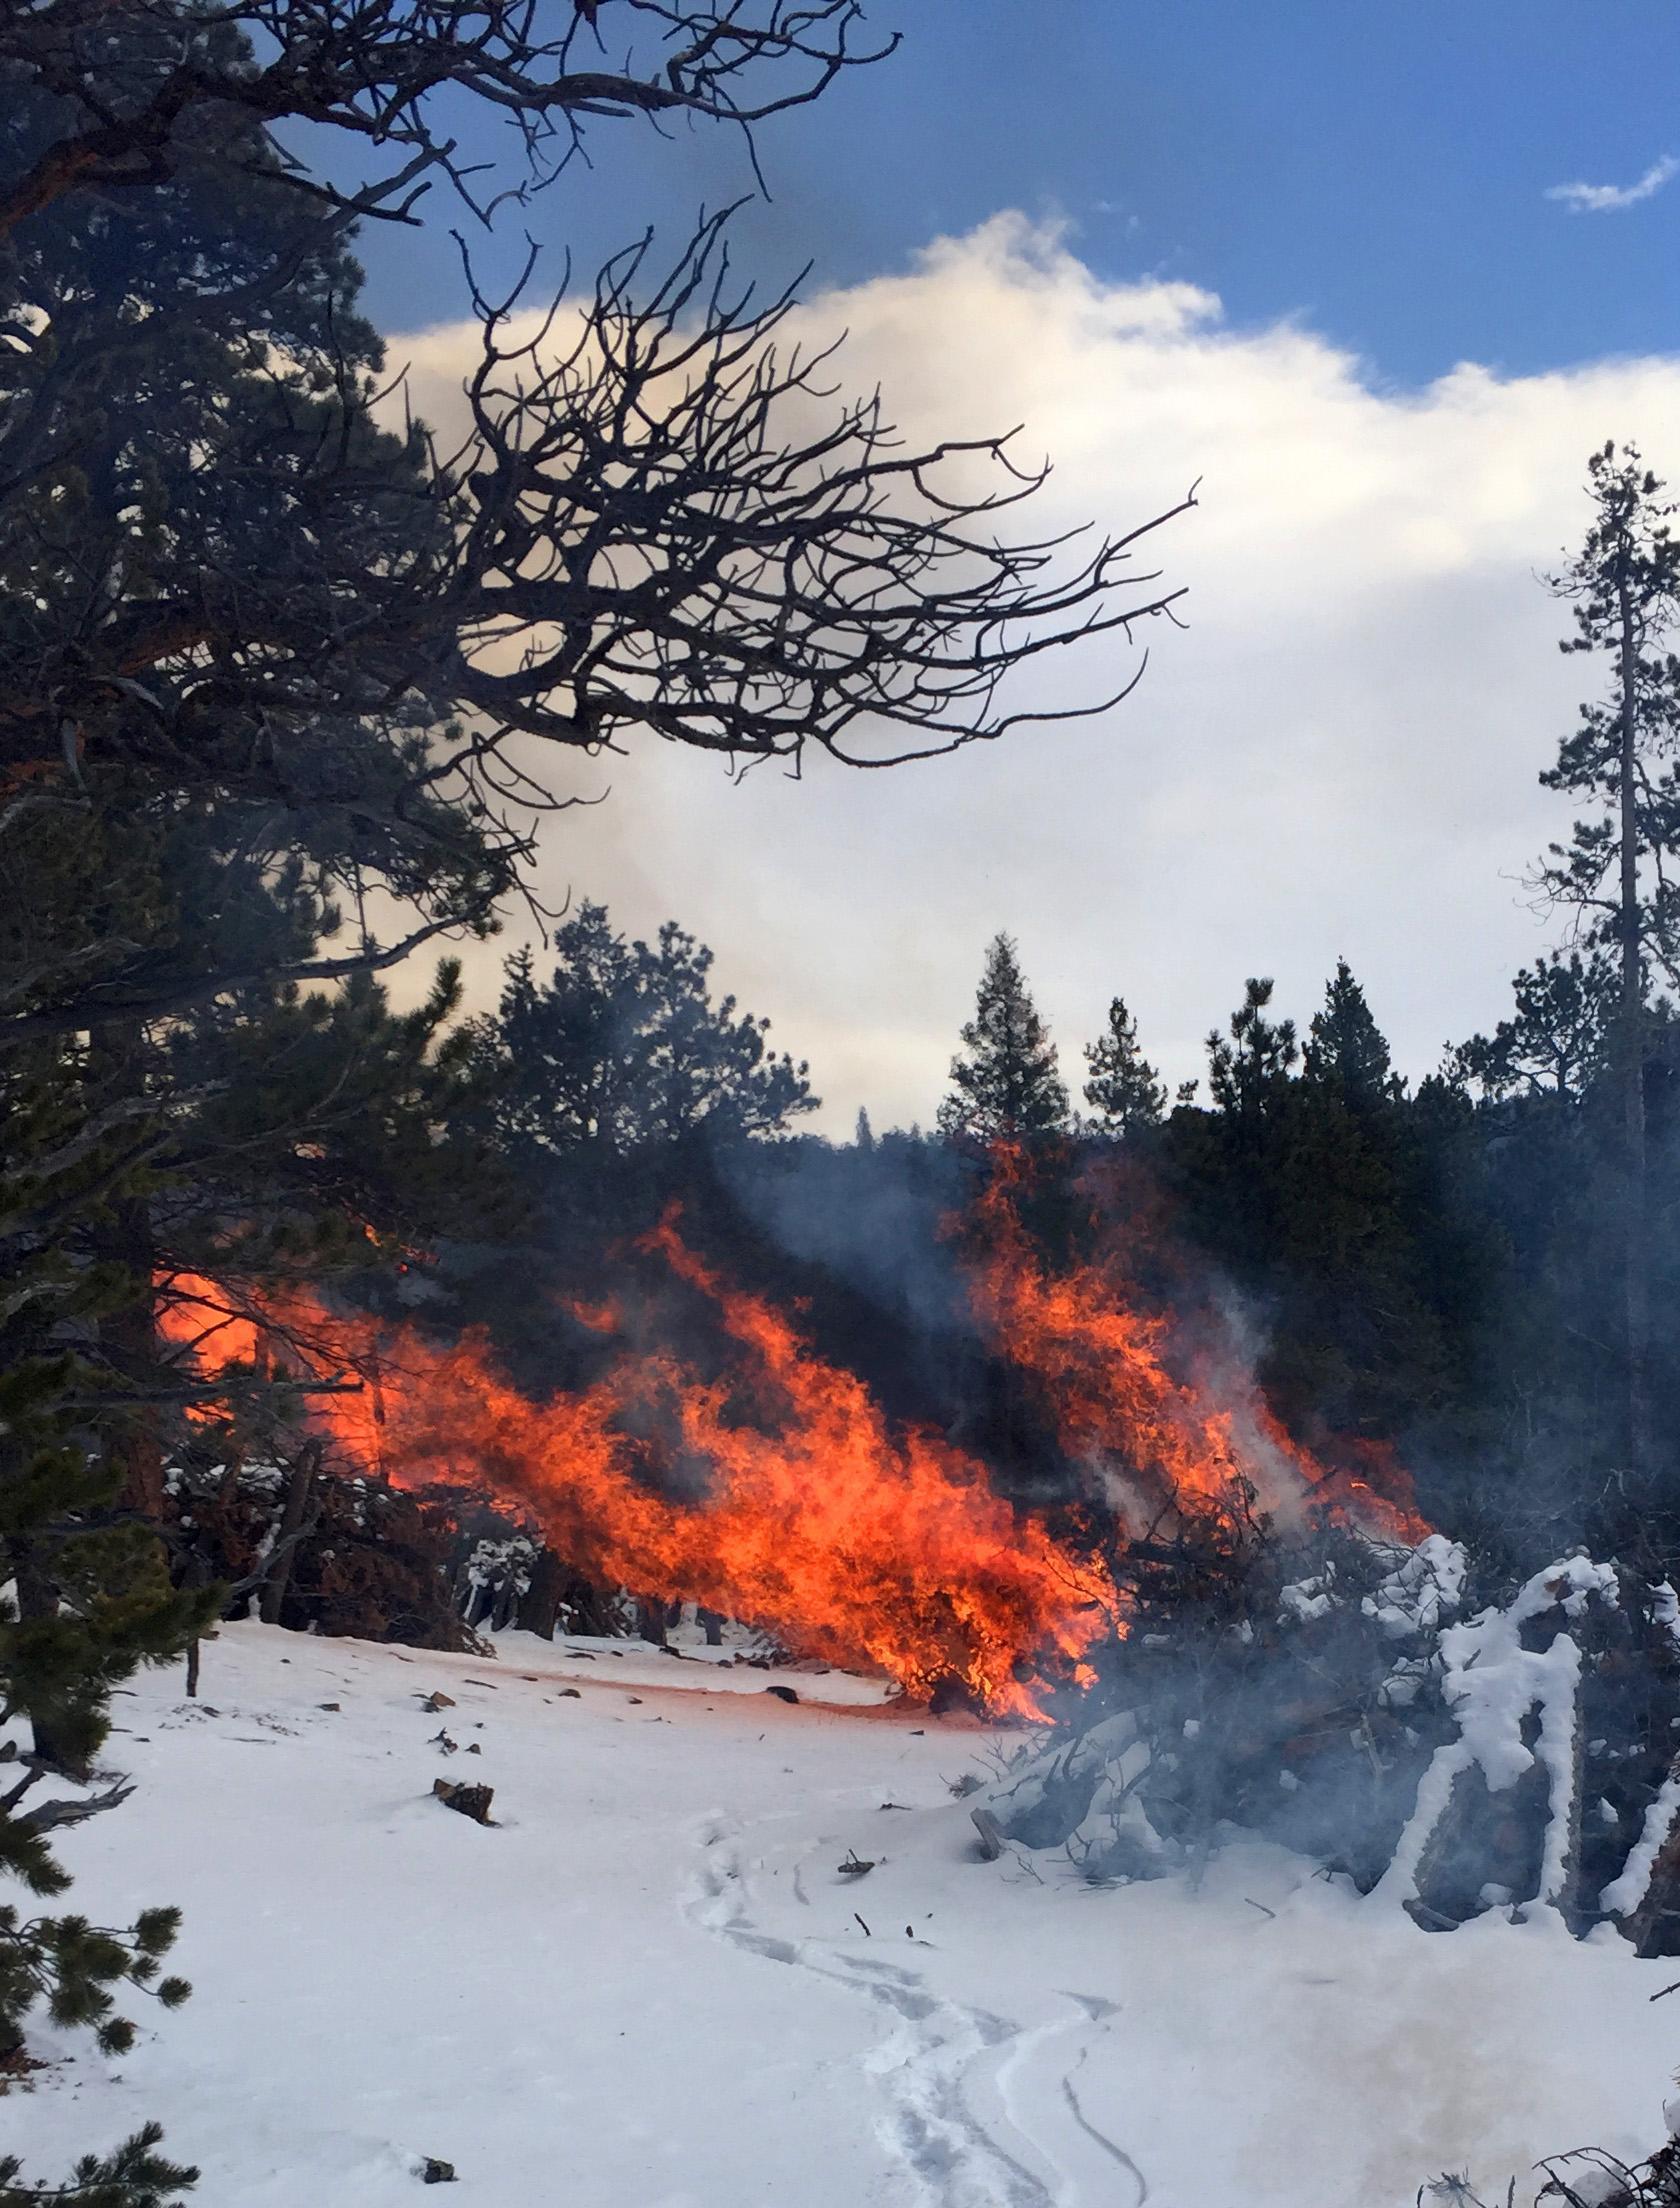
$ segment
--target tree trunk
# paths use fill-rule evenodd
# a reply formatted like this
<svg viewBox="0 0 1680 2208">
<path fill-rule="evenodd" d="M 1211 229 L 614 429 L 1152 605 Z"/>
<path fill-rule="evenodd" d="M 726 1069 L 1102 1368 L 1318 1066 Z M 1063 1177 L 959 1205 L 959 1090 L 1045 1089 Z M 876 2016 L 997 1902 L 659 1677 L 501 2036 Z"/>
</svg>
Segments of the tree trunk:
<svg viewBox="0 0 1680 2208">
<path fill-rule="evenodd" d="M 113 1205 L 113 1253 L 135 1281 L 135 1299 L 105 1321 L 102 1331 L 118 1366 L 142 1382 L 155 1365 L 157 1356 L 156 1320 L 152 1288 L 155 1252 L 150 1214 L 144 1201 L 125 1198 Z M 165 1504 L 163 1449 L 159 1413 L 154 1409 L 134 1409 L 111 1441 L 111 1455 L 123 1475 L 118 1501 L 155 1523 L 162 1520 Z"/>
<path fill-rule="evenodd" d="M 145 1198 L 121 1195 L 109 1207 L 110 1227 L 100 1238 L 102 1256 L 122 1270 L 131 1282 L 128 1301 L 100 1322 L 101 1342 L 120 1373 L 142 1384 L 156 1371 L 157 1343 L 153 1282 L 157 1265 L 151 1212 Z M 121 1472 L 120 1503 L 156 1523 L 164 1514 L 164 1475 L 160 1417 L 155 1409 L 134 1408 L 103 1434 L 108 1461 Z M 95 1033 L 88 1067 L 97 1084 L 126 1098 L 142 1093 L 142 1032 L 137 1023 L 122 1022 Z"/>
<path fill-rule="evenodd" d="M 91 1758 L 69 1746 L 46 1714 L 30 1712 L 33 1754 L 42 1762 L 79 1783 L 87 1783 L 91 1776 Z M 59 1596 L 53 1583 L 26 1552 L 18 1557 L 15 1579 L 15 1595 L 18 1614 L 21 1620 L 42 1620 L 58 1616 Z"/>
<path fill-rule="evenodd" d="M 291 1469 L 276 1537 L 276 1555 L 273 1567 L 259 1595 L 259 1617 L 264 1624 L 278 1625 L 296 1553 L 299 1547 L 320 1464 L 321 1444 L 312 1440 L 301 1447 Z"/>
<path fill-rule="evenodd" d="M 545 1547 L 538 1551 L 532 1570 L 529 1586 L 520 1603 L 517 1622 L 521 1629 L 552 1640 L 555 1636 L 559 1607 L 564 1591 L 564 1575 L 558 1557 Z"/>
<path fill-rule="evenodd" d="M 1646 1219 L 1646 1136 L 1643 1075 L 1644 984 L 1638 872 L 1637 765 L 1637 693 L 1638 647 L 1629 583 L 1620 584 L 1619 932 L 1621 957 L 1618 1050 L 1624 1133 L 1623 1203 L 1627 1437 L 1630 1470 L 1637 1479 L 1647 1474 L 1651 1459 L 1648 1359 L 1649 1325 L 1649 1261 Z"/>
</svg>

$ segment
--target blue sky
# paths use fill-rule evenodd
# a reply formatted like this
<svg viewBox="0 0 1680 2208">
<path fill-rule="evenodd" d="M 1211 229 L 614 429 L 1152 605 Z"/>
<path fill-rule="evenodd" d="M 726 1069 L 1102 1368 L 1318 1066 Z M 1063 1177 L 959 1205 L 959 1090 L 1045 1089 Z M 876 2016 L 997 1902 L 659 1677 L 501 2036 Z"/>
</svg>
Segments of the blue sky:
<svg viewBox="0 0 1680 2208">
<path fill-rule="evenodd" d="M 1237 325 L 1298 315 L 1398 385 L 1424 383 L 1466 357 L 1516 373 L 1680 344 L 1680 182 L 1619 213 L 1574 215 L 1545 192 L 1570 180 L 1629 184 L 1680 143 L 1680 8 L 1666 0 L 1271 0 L 1169 0 L 871 0 L 870 32 L 903 31 L 901 50 L 883 66 L 842 79 L 822 101 L 762 128 L 761 148 L 775 201 L 743 220 L 740 250 L 767 274 L 784 275 L 813 257 L 819 280 L 840 286 L 900 265 L 934 234 L 966 231 L 1004 207 L 1069 220 L 1081 258 L 1101 277 L 1169 276 L 1217 291 Z M 680 129 L 665 143 L 638 125 L 601 125 L 594 138 L 595 171 L 572 170 L 526 217 L 556 284 L 567 244 L 584 267 L 652 222 L 674 238 L 694 206 L 733 197 L 752 183 L 737 146 L 715 131 Z M 436 194 L 427 231 L 365 239 L 376 316 L 394 330 L 435 319 L 452 276 L 438 261 L 457 211 Z M 516 210 L 486 266 L 519 243 Z"/>
<path fill-rule="evenodd" d="M 814 261 L 802 336 L 851 331 L 838 382 L 882 392 L 917 442 L 1025 423 L 1024 453 L 1057 462 L 1033 525 L 1131 527 L 1203 478 L 1202 507 L 1156 548 L 1188 595 L 1188 632 L 1161 636 L 1138 694 L 1116 712 L 888 776 L 726 777 L 716 761 L 650 742 L 606 767 L 564 756 L 562 782 L 611 802 L 548 824 L 537 868 L 546 903 L 588 894 L 637 934 L 674 915 L 716 948 L 718 979 L 812 1064 L 836 1134 L 866 1102 L 880 1124 L 931 1119 L 990 934 L 1011 928 L 1071 1074 L 1118 991 L 1171 1081 L 1202 1071 L 1202 1039 L 1258 972 L 1277 976 L 1279 1010 L 1309 1019 L 1339 956 L 1349 957 L 1410 1076 L 1508 1009 L 1511 975 L 1561 935 L 1521 883 L 1567 817 L 1537 783 L 1595 670 L 1556 652 L 1561 616 L 1535 579 L 1581 537 L 1585 456 L 1610 436 L 1637 439 L 1670 480 L 1680 478 L 1680 0 L 1156 0 L 871 0 L 870 25 L 906 33 L 900 52 L 760 132 L 774 202 L 743 211 L 737 257 L 777 282 Z M 573 170 L 524 216 L 543 251 L 539 293 L 655 224 L 674 251 L 694 212 L 752 188 L 742 148 L 727 132 L 600 125 L 593 170 Z M 427 229 L 365 238 L 374 316 L 400 343 L 418 410 L 447 429 L 473 350 L 449 226 L 462 216 L 440 191 Z M 1113 696 L 1135 667 L 1114 641 L 1031 666 L 1035 705 Z M 1669 158 L 1676 174 L 1619 211 L 1571 213 L 1556 186 L 1630 187 Z M 474 243 L 487 281 L 524 253 L 514 210 L 495 241 Z M 505 942 L 466 953 L 470 986 L 491 995 Z"/>
</svg>

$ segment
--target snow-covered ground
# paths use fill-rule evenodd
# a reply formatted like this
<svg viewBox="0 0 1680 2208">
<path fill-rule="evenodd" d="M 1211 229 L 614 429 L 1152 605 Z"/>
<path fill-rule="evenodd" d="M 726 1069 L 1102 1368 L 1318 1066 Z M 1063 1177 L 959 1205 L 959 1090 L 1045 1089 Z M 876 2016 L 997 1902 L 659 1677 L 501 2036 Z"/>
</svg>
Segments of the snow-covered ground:
<svg viewBox="0 0 1680 2208">
<path fill-rule="evenodd" d="M 1651 2003 L 1680 1965 L 1637 1962 L 1613 1933 L 1577 1946 L 1545 1921 L 1425 1935 L 1394 1909 L 1337 1890 L 1295 1858 L 1249 1848 L 1216 1859 L 1198 1893 L 1175 1881 L 1102 1892 L 1052 1860 L 977 1862 L 972 1824 L 948 1783 L 979 1767 L 989 1739 L 972 1725 L 885 1706 L 868 1683 L 507 1635 L 492 1663 L 232 1626 L 206 1652 L 201 1701 L 183 1701 L 179 1673 L 152 1674 L 120 1701 L 111 1757 L 140 1781 L 129 1805 L 63 1838 L 79 1908 L 114 1923 L 150 1901 L 187 1905 L 178 1957 L 197 1993 L 118 2062 L 37 2033 L 53 2064 L 0 2101 L 0 2140 L 41 2177 L 157 2115 L 172 2153 L 200 2162 L 205 2208 L 384 2208 L 413 2202 L 423 2156 L 455 2164 L 459 2205 L 583 2201 L 605 2208 L 1133 2208 L 1400 2208 L 1436 2172 L 1467 2169 L 1491 2195 L 1542 2154 L 1594 2142 L 1634 2157 L 1655 2145 L 1680 2044 L 1680 2001 Z M 452 1814 L 430 1795 L 437 1775 L 494 1784 L 494 1827 Z M 876 1866 L 860 1878 L 836 1869 L 849 1850 Z M 456 1699 L 440 1716 L 420 1707 L 431 1688 Z"/>
</svg>

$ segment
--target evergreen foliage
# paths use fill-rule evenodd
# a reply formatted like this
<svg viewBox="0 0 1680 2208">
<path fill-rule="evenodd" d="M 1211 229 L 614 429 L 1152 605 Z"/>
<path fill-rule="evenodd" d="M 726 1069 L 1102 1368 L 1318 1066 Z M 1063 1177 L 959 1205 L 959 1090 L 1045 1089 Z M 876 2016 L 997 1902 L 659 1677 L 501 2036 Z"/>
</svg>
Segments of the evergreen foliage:
<svg viewBox="0 0 1680 2208">
<path fill-rule="evenodd" d="M 1070 1101 L 1057 1070 L 1057 1051 L 1032 1001 L 1011 935 L 999 933 L 988 947 L 973 1018 L 961 1028 L 963 1051 L 952 1062 L 949 1076 L 952 1086 L 939 1111 L 939 1128 L 946 1136 L 986 1145 L 1001 1141 L 1038 1141 L 1065 1131 Z"/>
<path fill-rule="evenodd" d="M 1680 764 L 1672 755 L 1680 714 L 1676 662 L 1665 646 L 1680 616 L 1680 547 L 1671 531 L 1674 508 L 1635 448 L 1607 445 L 1588 462 L 1594 516 L 1580 553 L 1550 584 L 1573 608 L 1574 634 L 1560 646 L 1568 654 L 1608 655 L 1613 667 L 1606 697 L 1583 704 L 1575 731 L 1560 742 L 1556 763 L 1539 777 L 1544 787 L 1585 803 L 1593 812 L 1574 824 L 1569 842 L 1552 847 L 1540 878 L 1549 896 L 1579 913 L 1585 940 L 1680 983 L 1680 884 L 1657 862 L 1680 842 Z"/>
<path fill-rule="evenodd" d="M 1587 953 L 1554 951 L 1514 977 L 1514 1012 L 1487 1037 L 1477 1035 L 1458 1048 L 1452 1065 L 1457 1076 L 1478 1086 L 1485 1096 L 1496 1103 L 1514 1095 L 1549 1096 L 1561 1103 L 1580 1103 L 1607 1065 L 1618 990 L 1615 968 L 1601 950 Z"/>
<path fill-rule="evenodd" d="M 725 1142 L 784 1133 L 793 1119 L 817 1108 L 805 1064 L 767 1049 L 768 1019 L 741 1012 L 733 995 L 714 1001 L 711 990 L 712 951 L 673 921 L 662 926 L 655 944 L 627 940 L 613 930 L 605 906 L 587 902 L 554 934 L 552 974 L 541 984 L 528 949 L 510 959 L 496 1019 L 478 1028 L 478 1074 L 494 1101 L 498 1137 L 513 1148 L 563 1156 L 581 1151 L 625 1158 L 646 1147 L 679 1143 L 699 1134 Z"/>
<path fill-rule="evenodd" d="M 78 2159 L 72 2180 L 68 2184 L 38 2186 L 21 2180 L 21 2164 L 15 2156 L 0 2157 L 0 2208 L 52 2208 L 53 2203 L 70 2203 L 75 2208 L 170 2208 L 197 2184 L 198 2171 L 172 2162 L 157 2151 L 162 2139 L 161 2126 L 149 2123 L 107 2156 L 88 2154 Z"/>
<path fill-rule="evenodd" d="M 1653 967 L 1671 981 L 1680 980 L 1680 888 L 1672 863 L 1680 851 L 1680 768 L 1673 756 L 1680 719 L 1680 665 L 1665 645 L 1680 614 L 1680 554 L 1662 484 L 1631 445 L 1618 450 L 1612 441 L 1591 457 L 1588 470 L 1594 516 L 1581 551 L 1550 587 L 1573 606 L 1575 634 L 1561 646 L 1566 653 L 1606 654 L 1614 666 L 1606 698 L 1586 704 L 1541 784 L 1591 806 L 1566 844 L 1553 846 L 1539 879 L 1553 901 L 1573 910 L 1585 945 L 1614 955 L 1618 981 L 1612 1030 L 1621 1104 L 1622 1335 L 1627 1464 L 1637 1482 L 1651 1473 L 1654 1436 L 1649 1365 L 1652 1293 L 1644 1065 L 1649 980 Z"/>
<path fill-rule="evenodd" d="M 1377 1027 L 1363 991 L 1345 960 L 1338 961 L 1336 972 L 1327 987 L 1324 1008 L 1313 1016 L 1304 1052 L 1302 1077 L 1308 1084 L 1333 1095 L 1353 1109 L 1369 1111 L 1394 1098 L 1397 1088 L 1387 1042 Z"/>
<path fill-rule="evenodd" d="M 1246 981 L 1244 1001 L 1230 1017 L 1228 1038 L 1213 1030 L 1208 1034 L 1209 1085 L 1215 1108 L 1228 1119 L 1252 1128 L 1278 1110 L 1299 1054 L 1294 1020 L 1268 1018 L 1274 985 L 1270 978 L 1250 978 Z"/>
<path fill-rule="evenodd" d="M 1084 1049 L 1088 1075 L 1083 1092 L 1101 1131 L 1125 1137 L 1160 1125 L 1166 1108 L 1167 1094 L 1153 1066 L 1142 1056 L 1135 1020 L 1120 997 L 1115 997 L 1110 1003 L 1106 1025 L 1098 1040 Z"/>
</svg>

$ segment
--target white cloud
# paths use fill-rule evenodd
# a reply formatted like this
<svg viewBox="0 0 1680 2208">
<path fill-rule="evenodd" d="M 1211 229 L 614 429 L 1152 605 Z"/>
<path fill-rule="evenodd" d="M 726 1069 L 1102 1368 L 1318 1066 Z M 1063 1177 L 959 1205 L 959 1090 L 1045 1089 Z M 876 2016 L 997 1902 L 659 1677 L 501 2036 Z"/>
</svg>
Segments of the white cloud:
<svg viewBox="0 0 1680 2208">
<path fill-rule="evenodd" d="M 1567 806 L 1535 785 L 1594 671 L 1554 648 L 1567 623 L 1534 578 L 1584 531 L 1584 459 L 1610 436 L 1639 440 L 1660 469 L 1680 408 L 1680 359 L 1618 360 L 1510 379 L 1468 363 L 1417 393 L 1379 389 L 1360 360 L 1293 322 L 1232 329 L 1213 296 L 1188 284 L 1102 282 L 1058 236 L 1011 215 L 927 248 L 910 271 L 814 299 L 803 318 L 811 333 L 850 328 L 842 368 L 855 387 L 881 382 L 904 429 L 922 439 L 1024 422 L 1026 445 L 1057 460 L 1040 520 L 1130 526 L 1202 477 L 1201 506 L 1155 548 L 1190 587 L 1189 634 L 1160 633 L 1143 686 L 1105 721 L 1043 730 L 918 768 L 851 776 L 817 762 L 797 784 L 768 769 L 735 786 L 707 759 L 651 744 L 604 770 L 582 765 L 575 786 L 615 785 L 609 804 L 554 821 L 543 861 L 545 893 L 599 895 L 638 933 L 674 913 L 716 947 L 720 983 L 775 1022 L 775 1041 L 810 1057 L 837 1134 L 866 1102 L 877 1124 L 931 1118 L 989 935 L 1010 927 L 1071 1075 L 1117 990 L 1172 1080 L 1201 1070 L 1200 1037 L 1238 1001 L 1245 974 L 1276 974 L 1280 1009 L 1308 1018 L 1339 954 L 1351 960 L 1408 1072 L 1430 1071 L 1443 1045 L 1501 1016 L 1511 974 L 1547 940 L 1518 886 L 1523 869 L 1567 824 Z M 1117 643 L 1034 667 L 1048 706 L 1115 688 Z M 421 409 L 438 416 L 471 348 L 465 333 L 436 332 L 414 347 Z M 494 981 L 495 955 L 474 954 L 482 986 Z"/>
<path fill-rule="evenodd" d="M 1680 172 L 1680 159 L 1666 154 L 1649 166 L 1635 183 L 1628 186 L 1596 185 L 1583 182 L 1566 183 L 1549 188 L 1545 197 L 1566 205 L 1571 213 L 1619 211 L 1650 199 Z"/>
</svg>

